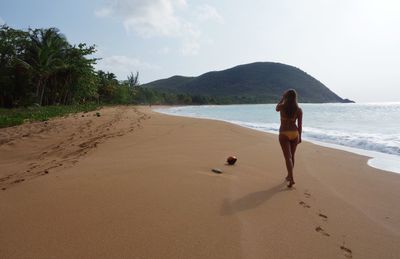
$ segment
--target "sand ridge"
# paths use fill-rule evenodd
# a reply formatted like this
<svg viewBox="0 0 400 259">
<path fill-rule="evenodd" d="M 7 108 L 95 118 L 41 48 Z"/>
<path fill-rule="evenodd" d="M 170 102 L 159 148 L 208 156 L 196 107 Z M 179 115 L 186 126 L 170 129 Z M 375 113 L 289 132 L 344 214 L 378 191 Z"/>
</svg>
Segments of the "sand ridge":
<svg viewBox="0 0 400 259">
<path fill-rule="evenodd" d="M 94 111 L 86 113 L 79 113 L 68 116 L 43 122 L 34 122 L 8 128 L 0 129 L 0 155 L 2 158 L 2 163 L 0 172 L 0 189 L 3 191 L 15 184 L 71 166 L 78 162 L 84 156 L 98 145 L 110 138 L 121 136 L 141 127 L 141 121 L 150 117 L 137 109 L 121 106 L 107 109 L 104 109 L 100 112 Z"/>
</svg>

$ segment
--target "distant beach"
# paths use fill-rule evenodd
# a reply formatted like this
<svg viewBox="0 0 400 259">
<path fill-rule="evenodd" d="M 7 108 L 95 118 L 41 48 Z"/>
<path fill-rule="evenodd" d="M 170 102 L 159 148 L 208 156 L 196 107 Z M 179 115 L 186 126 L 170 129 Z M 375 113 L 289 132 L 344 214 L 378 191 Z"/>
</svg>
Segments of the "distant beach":
<svg viewBox="0 0 400 259">
<path fill-rule="evenodd" d="M 187 118 L 156 113 L 146 107 L 121 106 L 105 108 L 95 112 L 81 113 L 44 122 L 30 123 L 0 130 L 1 142 L 0 151 L 0 258 L 126 258 L 378 258 L 397 258 L 400 253 L 400 194 L 398 190 L 400 179 L 398 174 L 386 173 L 368 166 L 366 157 L 305 142 L 300 145 L 295 167 L 296 186 L 289 190 L 283 181 L 286 171 L 276 135 L 244 128 L 233 124 L 214 120 Z M 234 166 L 224 165 L 228 155 L 236 155 L 239 159 Z M 215 168 L 222 170 L 222 175 L 211 171 Z"/>
</svg>

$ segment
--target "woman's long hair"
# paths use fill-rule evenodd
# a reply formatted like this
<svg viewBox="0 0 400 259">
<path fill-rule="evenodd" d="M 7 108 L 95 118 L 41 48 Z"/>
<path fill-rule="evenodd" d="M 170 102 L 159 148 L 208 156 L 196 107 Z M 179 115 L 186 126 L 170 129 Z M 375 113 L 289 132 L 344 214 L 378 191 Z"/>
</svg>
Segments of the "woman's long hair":
<svg viewBox="0 0 400 259">
<path fill-rule="evenodd" d="M 283 107 L 283 111 L 285 115 L 285 117 L 289 118 L 293 118 L 297 112 L 297 111 L 299 108 L 297 101 L 297 94 L 295 90 L 293 89 L 289 89 L 291 90 L 288 90 L 285 96 L 284 104 Z"/>
</svg>

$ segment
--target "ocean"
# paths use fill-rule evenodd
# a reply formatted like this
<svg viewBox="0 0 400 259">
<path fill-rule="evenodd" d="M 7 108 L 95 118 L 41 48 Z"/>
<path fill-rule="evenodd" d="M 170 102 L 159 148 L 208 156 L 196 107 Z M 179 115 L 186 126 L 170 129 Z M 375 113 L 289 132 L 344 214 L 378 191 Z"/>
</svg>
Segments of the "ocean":
<svg viewBox="0 0 400 259">
<path fill-rule="evenodd" d="M 373 167 L 393 172 L 400 173 L 400 103 L 361 103 L 341 104 L 333 103 L 331 104 L 299 104 L 303 111 L 303 140 L 312 142 L 316 144 L 364 155 L 370 157 L 368 164 Z M 275 110 L 276 104 L 256 104 L 254 105 L 222 105 L 188 106 L 154 109 L 158 112 L 173 115 L 220 120 L 236 124 L 245 127 L 261 131 L 278 134 L 280 122 L 279 114 Z"/>
</svg>

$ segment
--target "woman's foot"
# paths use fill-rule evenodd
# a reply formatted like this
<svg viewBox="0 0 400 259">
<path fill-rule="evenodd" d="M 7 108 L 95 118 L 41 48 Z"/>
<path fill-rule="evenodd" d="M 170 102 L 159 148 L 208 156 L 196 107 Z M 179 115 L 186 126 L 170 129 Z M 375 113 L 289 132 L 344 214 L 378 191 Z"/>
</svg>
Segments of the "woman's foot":
<svg viewBox="0 0 400 259">
<path fill-rule="evenodd" d="M 289 185 L 288 183 L 287 187 L 290 188 L 296 183 L 292 180 L 289 180 Z"/>
</svg>

